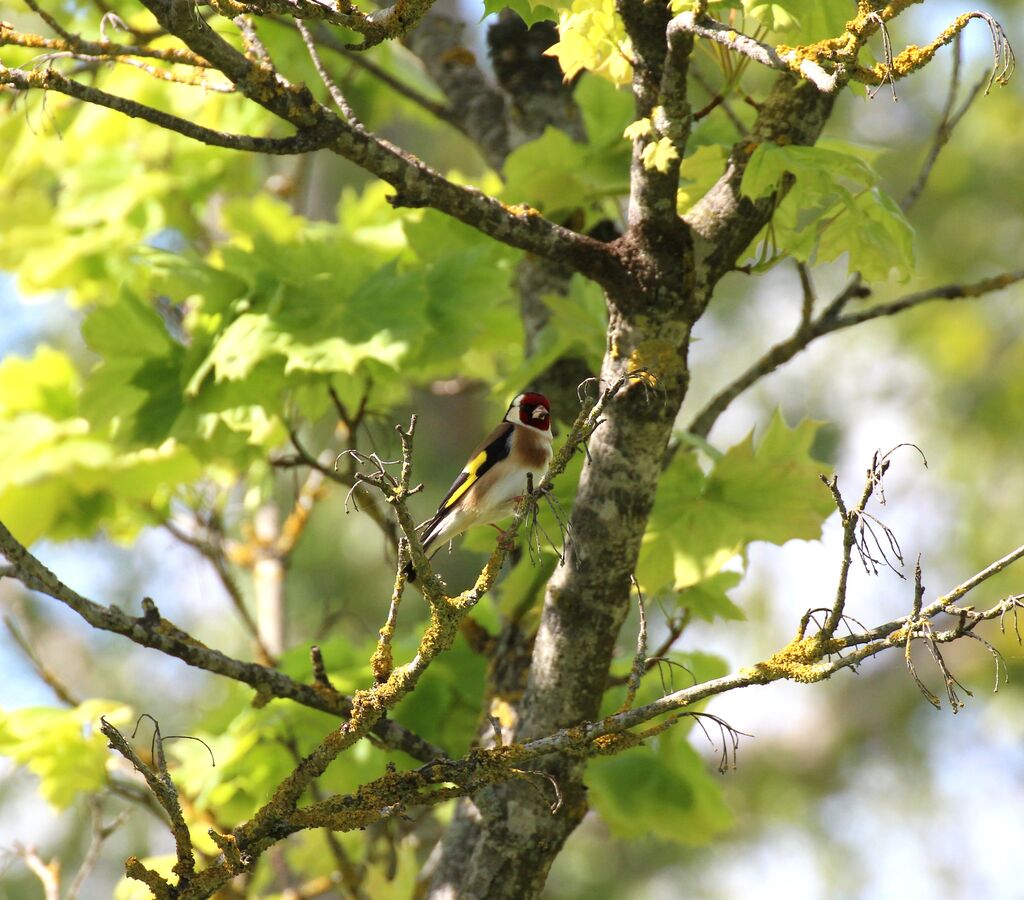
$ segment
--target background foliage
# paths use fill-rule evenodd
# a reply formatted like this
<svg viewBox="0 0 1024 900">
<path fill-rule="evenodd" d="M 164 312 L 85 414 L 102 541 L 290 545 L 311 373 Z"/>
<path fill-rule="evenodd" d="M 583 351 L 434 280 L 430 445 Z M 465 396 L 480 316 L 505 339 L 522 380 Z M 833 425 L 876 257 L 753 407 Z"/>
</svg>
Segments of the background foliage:
<svg viewBox="0 0 1024 900">
<path fill-rule="evenodd" d="M 214 521 L 241 544 L 256 512 L 270 503 L 290 510 L 303 479 L 274 465 L 294 433 L 316 454 L 350 439 L 327 387 L 350 412 L 365 404 L 369 419 L 354 437 L 361 447 L 394 454 L 392 424 L 420 414 L 416 477 L 428 486 L 417 512 L 428 513 L 465 454 L 518 390 L 559 357 L 579 357 L 595 368 L 605 347 L 605 310 L 598 287 L 577 277 L 528 358 L 512 275 L 522 255 L 432 211 L 391 208 L 385 187 L 325 153 L 283 160 L 215 149 L 61 97 L 0 96 L 0 266 L 7 271 L 5 317 L 23 327 L 5 339 L 0 382 L 0 520 L 77 586 L 134 610 L 144 592 L 202 641 L 243 657 L 255 650 L 208 565 L 159 526 Z M 934 306 L 833 336 L 733 406 L 707 441 L 679 452 L 661 484 L 636 577 L 653 603 L 652 643 L 683 615 L 689 623 L 672 662 L 644 680 L 641 701 L 660 696 L 666 679 L 717 677 L 784 644 L 801 612 L 830 598 L 838 549 L 832 502 L 816 475 L 835 468 L 854 485 L 874 448 L 912 439 L 927 451 L 929 470 L 902 461 L 889 513 L 909 561 L 922 551 L 931 583 L 949 585 L 1015 545 L 1023 375 L 1019 286 L 996 298 Z M 636 751 L 597 762 L 587 774 L 595 814 L 571 842 L 549 882 L 549 896 L 657 896 L 684 881 L 698 897 L 741 896 L 780 877 L 776 853 L 808 865 L 798 896 L 836 895 L 855 882 L 854 896 L 1013 896 L 987 853 L 944 862 L 950 841 L 1021 838 L 1020 824 L 997 815 L 1021 794 L 1019 676 L 999 700 L 978 702 L 952 727 L 923 703 L 895 659 L 813 691 L 777 686 L 756 701 L 725 699 L 711 709 L 759 739 L 743 743 L 738 771 L 719 776 L 701 731 L 674 729 Z M 807 262 L 825 288 L 860 270 L 881 299 L 947 281 L 963 283 L 1020 265 L 1024 185 L 1013 131 L 1021 109 L 1021 81 L 978 100 L 946 149 L 919 204 L 906 217 L 897 203 L 915 179 L 949 80 L 941 61 L 899 86 L 899 98 L 846 96 L 818 147 L 759 146 L 742 189 L 761 197 L 791 171 L 797 182 L 699 327 L 694 384 L 679 430 L 721 385 L 797 322 L 800 290 L 789 260 Z M 12 760 L 2 791 L 6 842 L 39 843 L 73 872 L 85 852 L 88 795 L 101 795 L 112 818 L 124 779 L 93 727 L 99 713 L 120 724 L 148 712 L 168 731 L 203 738 L 217 761 L 190 740 L 169 745 L 199 847 L 215 853 L 205 830 L 245 819 L 333 724 L 327 715 L 280 702 L 253 709 L 251 693 L 97 635 L 5 582 L 1 590 L 37 654 L 73 691 L 59 707 L 36 684 L 12 640 L 6 643 L 0 751 Z M 626 39 L 611 2 L 526 3 L 513 5 L 524 18 L 559 20 L 558 60 L 577 85 L 589 142 L 577 143 L 553 128 L 512 152 L 499 178 L 462 138 L 352 64 L 334 61 L 361 119 L 450 175 L 556 219 L 619 220 L 628 177 L 628 129 L 651 127 L 633 120 Z M 308 644 L 319 641 L 336 687 L 349 692 L 372 681 L 368 664 L 394 573 L 375 522 L 345 510 L 341 491 L 322 498 L 289 561 L 287 673 L 308 679 Z M 454 754 L 474 740 L 486 661 L 463 643 L 439 660 L 394 717 Z M 271 118 L 228 95 L 162 84 L 126 67 L 98 67 L 95 84 L 215 128 L 260 134 L 274 128 Z M 405 896 L 447 813 L 438 820 L 401 821 L 338 838 L 350 855 L 369 861 L 368 896 Z M 845 3 L 725 3 L 747 31 L 799 44 L 842 30 Z M 682 167 L 681 211 L 716 179 L 736 127 L 720 112 L 701 121 Z M 474 615 L 485 628 L 520 609 L 531 622 L 553 555 L 535 563 L 526 553 Z M 165 857 L 167 835 L 139 810 L 109 841 L 88 896 L 111 892 L 124 856 Z M 292 872 L 307 880 L 334 866 L 319 832 L 295 836 L 255 877 L 257 895 L 279 896 Z M 856 615 L 875 622 L 904 612 L 909 589 L 888 574 L 855 582 Z M 769 77 L 702 43 L 696 66 L 740 95 L 763 92 Z M 364 742 L 322 779 L 324 790 L 346 792 L 383 773 L 389 756 Z M 323 94 L 297 32 L 269 21 L 259 31 L 281 66 Z M 985 746 L 999 772 L 970 793 L 945 778 L 951 759 L 972 759 Z M 474 535 L 441 566 L 451 584 L 467 583 L 490 535 Z M 393 75 L 433 90 L 402 46 L 385 43 L 371 57 Z M 959 676 L 977 692 L 992 680 L 988 658 L 975 650 L 954 655 Z M 941 24 L 928 6 L 898 22 L 905 42 L 933 35 Z M 13 856 L 2 878 L 8 897 L 32 897 L 40 888 Z M 983 75 L 988 47 L 972 38 L 964 43 L 966 83 Z M 904 849 L 941 875 L 893 881 Z M 76 31 L 98 34 L 103 7 L 72 4 Z M 411 655 L 420 623 L 408 603 L 395 655 Z M 47 827 L 29 793 L 70 817 Z M 877 806 L 895 794 L 898 826 L 882 826 Z M 4 46 L 4 64 L 26 64 L 38 51 Z M 149 21 L 126 2 L 111 5 L 134 28 Z M 0 2 L 2 16 L 28 28 L 25 8 Z M 621 673 L 632 660 L 633 623 L 623 634 Z M 658 169 L 673 147 L 655 144 L 648 165 Z M 571 503 L 575 471 L 558 484 L 562 502 Z M 734 115 L 749 126 L 754 110 L 739 100 Z M 137 885 L 120 882 L 116 897 L 142 896 Z M 997 16 L 1012 23 L 1020 7 L 1004 3 Z M 997 796 L 995 821 L 976 795 Z M 953 806 L 960 826 L 934 824 Z"/>
</svg>

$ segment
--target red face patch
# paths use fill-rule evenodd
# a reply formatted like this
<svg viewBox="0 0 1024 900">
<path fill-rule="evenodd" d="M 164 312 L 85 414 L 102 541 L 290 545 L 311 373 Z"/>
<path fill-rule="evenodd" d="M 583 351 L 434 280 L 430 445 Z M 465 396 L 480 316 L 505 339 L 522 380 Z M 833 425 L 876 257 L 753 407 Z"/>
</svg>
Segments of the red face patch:
<svg viewBox="0 0 1024 900">
<path fill-rule="evenodd" d="M 539 430 L 546 431 L 550 429 L 550 404 L 546 397 L 537 393 L 525 393 L 520 397 L 519 411 L 520 421 L 524 424 L 529 425 Z"/>
</svg>

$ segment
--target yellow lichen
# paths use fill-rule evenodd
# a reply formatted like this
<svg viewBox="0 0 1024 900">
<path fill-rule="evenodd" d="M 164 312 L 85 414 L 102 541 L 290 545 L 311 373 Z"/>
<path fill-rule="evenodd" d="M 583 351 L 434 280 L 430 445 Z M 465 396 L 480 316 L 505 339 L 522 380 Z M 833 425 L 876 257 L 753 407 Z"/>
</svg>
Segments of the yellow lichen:
<svg viewBox="0 0 1024 900">
<path fill-rule="evenodd" d="M 506 205 L 505 208 L 514 215 L 519 216 L 540 216 L 543 214 L 538 210 L 525 203 L 518 203 L 520 204 Z"/>
<path fill-rule="evenodd" d="M 393 656 L 390 642 L 392 637 L 393 627 L 386 625 L 380 629 L 381 640 L 378 644 L 370 660 L 371 668 L 376 682 L 381 683 L 387 680 L 393 669 Z"/>
<path fill-rule="evenodd" d="M 593 755 L 611 755 L 638 745 L 642 742 L 642 737 L 630 732 L 604 735 L 597 738 L 591 744 Z"/>
<path fill-rule="evenodd" d="M 630 354 L 628 368 L 629 374 L 638 373 L 650 386 L 655 386 L 662 379 L 676 375 L 684 370 L 684 364 L 677 348 L 671 342 L 658 338 L 641 342 Z"/>
<path fill-rule="evenodd" d="M 476 61 L 476 57 L 469 49 L 462 47 L 456 47 L 442 54 L 441 61 L 446 64 L 467 65 L 465 66 L 475 65 Z"/>
<path fill-rule="evenodd" d="M 751 671 L 772 680 L 783 678 L 802 683 L 812 683 L 822 680 L 830 674 L 828 662 L 824 658 L 828 652 L 835 650 L 831 641 L 824 641 L 817 636 L 794 640 L 768 659 L 754 666 Z"/>
</svg>

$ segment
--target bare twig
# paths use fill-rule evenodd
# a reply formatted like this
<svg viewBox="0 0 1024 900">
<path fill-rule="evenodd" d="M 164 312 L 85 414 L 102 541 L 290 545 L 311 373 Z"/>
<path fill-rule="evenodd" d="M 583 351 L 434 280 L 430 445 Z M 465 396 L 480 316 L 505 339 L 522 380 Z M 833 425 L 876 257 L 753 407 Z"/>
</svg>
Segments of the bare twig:
<svg viewBox="0 0 1024 900">
<path fill-rule="evenodd" d="M 338 693 L 330 680 L 325 666 L 320 647 L 316 645 L 310 646 L 310 655 L 315 684 L 328 691 Z"/>
<path fill-rule="evenodd" d="M 817 296 L 811 275 L 807 264 L 796 260 L 796 266 L 802 290 L 802 297 L 800 323 L 801 330 L 810 327 L 813 315 L 813 311 Z"/>
<path fill-rule="evenodd" d="M 901 313 L 929 302 L 979 297 L 1005 288 L 1024 279 L 1024 269 L 1004 273 L 969 284 L 947 284 L 911 294 L 892 302 L 878 305 L 855 313 L 842 314 L 842 310 L 848 301 L 862 291 L 859 279 L 853 278 L 830 304 L 807 326 L 801 324 L 791 337 L 771 348 L 744 372 L 712 398 L 691 422 L 688 432 L 705 439 L 719 417 L 739 395 L 798 354 L 819 337 L 868 321 Z"/>
<path fill-rule="evenodd" d="M 60 863 L 58 859 L 53 859 L 48 863 L 43 861 L 36 847 L 14 844 L 14 852 L 23 859 L 26 865 L 39 881 L 43 889 L 45 900 L 60 900 Z"/>
<path fill-rule="evenodd" d="M 122 810 L 111 823 L 104 825 L 102 818 L 102 809 L 99 799 L 95 797 L 90 797 L 91 825 L 91 835 L 90 842 L 83 859 L 77 871 L 64 896 L 64 900 L 76 900 L 85 883 L 97 864 L 104 841 L 126 822 L 132 810 Z"/>
<path fill-rule="evenodd" d="M 309 30 L 301 19 L 296 19 L 295 23 L 317 72 L 328 91 L 331 97 L 350 125 L 359 129 L 363 129 L 362 124 L 352 109 L 340 88 L 327 71 L 317 50 L 315 42 Z"/>
<path fill-rule="evenodd" d="M 428 806 L 471 793 L 496 780 L 535 774 L 523 764 L 555 752 L 588 755 L 620 752 L 662 732 L 682 718 L 678 711 L 718 694 L 755 684 L 767 684 L 783 678 L 807 682 L 823 680 L 889 648 L 906 646 L 908 630 L 913 629 L 924 638 L 920 623 L 944 612 L 957 617 L 956 626 L 940 631 L 931 626 L 926 639 L 930 650 L 963 637 L 983 622 L 997 620 L 1024 606 L 1021 596 L 1013 596 L 984 611 L 961 610 L 952 605 L 964 595 L 1023 556 L 1023 545 L 923 608 L 917 618 L 908 616 L 872 629 L 825 641 L 819 636 L 797 640 L 770 659 L 743 671 L 677 691 L 646 705 L 622 711 L 595 722 L 576 725 L 525 743 L 477 750 L 458 760 L 442 759 L 410 772 L 392 772 L 363 787 L 358 794 L 330 797 L 299 810 L 280 810 L 276 816 L 267 811 L 234 831 L 236 846 L 253 853 L 290 832 L 311 827 L 350 830 L 397 815 L 411 805 Z M 716 717 L 700 714 L 720 727 L 723 747 L 722 767 L 733 765 L 738 732 Z M 221 861 L 197 876 L 195 897 L 222 880 L 232 867 Z M 946 668 L 947 689 L 958 703 L 958 683 Z M 666 719 L 637 733 L 629 730 L 667 714 Z M 274 823 L 274 837 L 259 837 L 262 828 L 269 827 Z M 313 773 L 308 770 L 318 750 L 302 762 L 307 776 Z M 839 659 L 829 656 L 843 649 L 850 651 Z M 357 702 L 365 709 L 368 697 Z"/>
<path fill-rule="evenodd" d="M 100 730 L 107 738 L 111 747 L 127 759 L 144 778 L 149 788 L 167 815 L 174 840 L 177 861 L 173 869 L 179 880 L 179 886 L 187 886 L 195 874 L 195 862 L 190 834 L 182 812 L 176 788 L 168 771 L 159 726 L 153 719 L 156 772 L 143 762 L 120 732 L 103 717 L 100 718 Z"/>
<path fill-rule="evenodd" d="M 397 622 L 398 613 L 406 582 L 407 543 L 403 537 L 401 542 L 395 583 L 385 624 L 380 628 L 378 644 L 371 659 L 371 667 L 376 683 L 385 683 L 393 670 L 392 642 Z"/>
<path fill-rule="evenodd" d="M 16 577 L 28 588 L 47 595 L 69 607 L 94 628 L 123 635 L 139 645 L 159 650 L 188 664 L 250 685 L 263 696 L 290 699 L 303 705 L 339 716 L 348 716 L 352 710 L 352 699 L 340 694 L 332 695 L 296 681 L 273 669 L 253 663 L 242 662 L 205 646 L 161 616 L 155 604 L 147 598 L 143 603 L 144 614 L 140 617 L 129 616 L 116 606 L 103 606 L 85 598 L 63 583 L 19 542 L 0 521 L 0 550 L 13 565 L 7 569 L 8 577 Z M 404 750 L 415 758 L 427 760 L 443 755 L 442 751 L 391 720 L 381 720 L 372 730 L 388 747 Z"/>
<path fill-rule="evenodd" d="M 34 71 L 8 68 L 0 64 L 0 84 L 8 84 L 19 90 L 32 90 L 55 91 L 77 99 L 123 113 L 212 146 L 277 155 L 289 155 L 309 152 L 329 145 L 333 137 L 327 134 L 298 133 L 288 138 L 267 138 L 235 134 L 208 128 L 126 98 L 114 95 L 97 88 L 82 84 L 65 76 L 53 68 L 45 68 Z"/>
<path fill-rule="evenodd" d="M 870 68 L 858 67 L 851 75 L 855 80 L 870 84 L 884 84 L 906 76 L 928 64 L 940 49 L 957 39 L 965 27 L 973 20 L 978 19 L 985 22 L 990 32 L 993 54 L 993 67 L 989 76 L 985 93 L 987 94 L 995 84 L 1006 85 L 1012 76 L 1015 68 L 1015 56 L 1005 31 L 1000 23 L 987 12 L 974 11 L 959 15 L 934 41 L 923 47 L 911 45 L 896 55 L 892 54 L 891 46 L 887 47 L 885 61 Z M 874 30 L 884 27 L 885 17 L 898 14 L 892 5 L 879 12 L 869 13 L 867 19 L 872 25 Z"/>
<path fill-rule="evenodd" d="M 868 19 L 876 23 L 881 34 L 883 46 L 883 71 L 881 79 L 873 91 L 869 91 L 868 95 L 869 99 L 873 99 L 881 89 L 884 84 L 888 82 L 891 88 L 893 102 L 898 100 L 895 83 L 895 71 L 891 41 L 886 23 L 881 14 L 876 11 L 868 13 Z"/>
<path fill-rule="evenodd" d="M 9 634 L 18 646 L 42 681 L 54 691 L 60 701 L 70 707 L 77 707 L 80 702 L 57 675 L 44 663 L 20 629 L 13 616 L 5 615 L 4 622 Z"/>
<path fill-rule="evenodd" d="M 191 535 L 178 526 L 173 520 L 169 519 L 161 524 L 176 540 L 198 551 L 212 566 L 235 610 L 255 645 L 261 662 L 268 665 L 274 664 L 272 656 L 260 637 L 257 623 L 249 611 L 237 581 L 230 571 L 222 535 L 208 525 L 204 526 L 209 533 L 205 539 Z"/>
<path fill-rule="evenodd" d="M 738 730 L 716 715 L 704 712 L 692 712 L 683 714 L 693 718 L 696 723 L 701 729 L 713 748 L 717 748 L 717 744 L 711 736 L 706 727 L 703 720 L 707 719 L 717 725 L 720 732 L 721 750 L 718 768 L 719 773 L 724 774 L 729 770 L 736 768 L 737 754 L 741 737 L 753 737 L 753 735 Z"/>
<path fill-rule="evenodd" d="M 891 553 L 901 566 L 904 562 L 901 549 L 895 534 L 874 515 L 865 511 L 870 499 L 877 494 L 880 504 L 885 505 L 883 480 L 890 466 L 893 453 L 902 447 L 911 447 L 917 450 L 926 466 L 928 461 L 916 445 L 901 444 L 884 454 L 876 450 L 866 474 L 865 483 L 859 502 L 854 508 L 848 509 L 839 489 L 837 475 L 829 479 L 822 475 L 821 479 L 829 489 L 840 514 L 843 530 L 843 544 L 839 579 L 833 604 L 819 633 L 824 641 L 830 640 L 843 619 L 853 550 L 856 549 L 863 565 L 869 574 L 877 574 L 880 565 L 884 564 L 901 578 L 902 574 L 889 558 Z M 919 598 L 918 591 L 924 591 L 920 586 L 920 565 L 918 561 L 915 577 L 915 609 Z M 887 539 L 888 550 L 882 544 L 875 530 L 876 525 Z M 807 623 L 806 619 L 801 622 L 800 635 L 802 636 Z M 874 543 L 877 557 L 868 542 L 869 535 Z"/>
<path fill-rule="evenodd" d="M 639 621 L 636 651 L 627 682 L 627 692 L 619 711 L 629 710 L 635 700 L 643 675 L 647 670 L 647 624 L 643 596 L 636 578 L 632 575 L 631 579 L 637 594 Z"/>
<path fill-rule="evenodd" d="M 334 860 L 344 893 L 352 900 L 369 900 L 362 887 L 365 872 L 363 867 L 354 863 L 345 849 L 332 830 L 326 827 L 323 832 L 329 850 Z M 302 758 L 298 743 L 292 735 L 282 742 L 290 751 L 296 764 L 301 764 Z M 314 781 L 310 786 L 310 793 L 315 802 L 324 802 L 326 795 L 320 784 Z M 337 887 L 332 883 L 329 887 Z"/>
<path fill-rule="evenodd" d="M 562 792 L 557 780 L 554 776 L 547 772 L 539 770 L 531 770 L 511 769 L 510 772 L 523 777 L 530 776 L 537 776 L 548 781 L 552 787 L 556 798 L 550 803 L 550 811 L 551 815 L 556 815 L 562 807 L 564 800 Z"/>
</svg>

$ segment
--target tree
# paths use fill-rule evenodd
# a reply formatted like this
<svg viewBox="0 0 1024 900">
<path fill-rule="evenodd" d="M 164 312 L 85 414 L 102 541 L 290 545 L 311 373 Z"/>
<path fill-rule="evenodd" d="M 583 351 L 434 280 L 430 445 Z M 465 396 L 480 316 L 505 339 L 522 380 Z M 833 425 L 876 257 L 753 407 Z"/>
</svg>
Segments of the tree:
<svg viewBox="0 0 1024 900">
<path fill-rule="evenodd" d="M 899 543 L 874 510 L 892 454 L 872 458 L 863 487 L 845 489 L 811 455 L 818 425 L 782 421 L 722 452 L 707 441 L 718 418 L 739 395 L 823 336 L 935 301 L 979 297 L 1023 280 L 1020 270 L 936 285 L 871 303 L 874 288 L 913 273 L 913 234 L 907 218 L 952 130 L 980 92 L 1009 79 L 1014 56 L 998 20 L 982 12 L 960 15 L 930 43 L 896 52 L 890 31 L 911 3 L 591 3 L 501 9 L 487 29 L 494 81 L 462 42 L 462 25 L 422 3 L 400 3 L 371 12 L 317 3 L 149 0 L 48 11 L 27 0 L 33 16 L 0 25 L 0 83 L 26 116 L 7 116 L 3 263 L 27 290 L 63 289 L 85 311 L 81 333 L 98 362 L 82 375 L 68 353 L 49 348 L 2 364 L 5 476 L 0 488 L 0 574 L 69 607 L 90 625 L 255 690 L 231 695 L 204 734 L 218 764 L 211 770 L 203 746 L 179 743 L 171 766 L 157 725 L 150 755 L 124 733 L 124 705 L 71 697 L 67 709 L 5 716 L 0 747 L 39 774 L 51 802 L 111 789 L 164 811 L 176 851 L 163 867 L 130 857 L 125 872 L 158 897 L 207 897 L 241 876 L 242 890 L 263 891 L 264 855 L 284 843 L 309 856 L 315 830 L 326 829 L 333 859 L 304 863 L 310 879 L 336 874 L 348 895 L 366 895 L 366 876 L 336 837 L 458 801 L 421 874 L 426 896 L 533 897 L 593 797 L 610 821 L 634 793 L 635 768 L 591 764 L 594 759 L 643 760 L 650 792 L 688 792 L 691 802 L 668 827 L 713 833 L 727 824 L 716 789 L 684 737 L 689 726 L 714 727 L 728 765 L 739 735 L 702 706 L 712 696 L 783 679 L 816 683 L 887 650 L 903 650 L 916 683 L 937 704 L 912 664 L 911 645 L 923 643 L 939 668 L 951 706 L 962 702 L 941 646 L 971 637 L 997 655 L 980 626 L 1017 614 L 1017 594 L 979 610 L 960 601 L 1024 554 L 1018 547 L 947 591 L 926 593 L 919 565 L 901 618 L 867 628 L 845 617 L 849 570 L 903 564 Z M 424 438 L 407 418 L 386 448 L 371 449 L 372 423 L 404 414 L 415 389 L 455 377 L 454 389 L 494 381 L 501 396 L 531 384 L 549 394 L 567 427 L 548 474 L 518 509 L 510 535 L 495 545 L 469 588 L 439 578 L 421 549 L 409 505 Z M 171 622 L 149 597 L 138 615 L 85 598 L 26 549 L 35 541 L 105 533 L 125 540 L 157 524 L 210 561 L 252 639 L 256 663 L 221 652 Z M 796 638 L 768 659 L 729 675 L 718 658 L 674 649 L 692 617 L 727 620 L 740 614 L 726 594 L 742 577 L 727 564 L 754 542 L 813 538 L 836 509 L 843 525 L 838 587 L 818 586 L 830 600 L 801 618 Z M 336 483 L 335 500 L 369 516 L 394 552 L 390 612 L 370 652 L 341 635 L 310 649 L 310 629 L 291 616 L 284 581 L 314 510 Z M 923 69 L 976 18 L 990 28 L 994 71 L 961 99 L 959 63 L 923 169 L 900 203 L 890 197 L 864 149 L 818 142 L 841 94 L 891 86 Z M 692 333 L 732 272 L 762 273 L 789 258 L 803 288 L 799 325 L 678 427 L 689 386 Z M 412 634 L 397 618 L 415 598 L 400 571 L 411 557 L 429 617 Z M 811 270 L 846 256 L 850 275 L 833 297 L 819 297 Z M 624 623 L 635 605 L 640 615 L 632 662 L 613 669 Z M 663 665 L 688 671 L 694 685 L 665 691 L 648 673 Z M 645 598 L 670 602 L 651 653 Z M 105 769 L 106 742 L 146 781 Z M 332 208 L 338 180 L 346 184 L 330 224 L 296 210 Z M 295 156 L 296 170 L 267 158 Z"/>
</svg>

